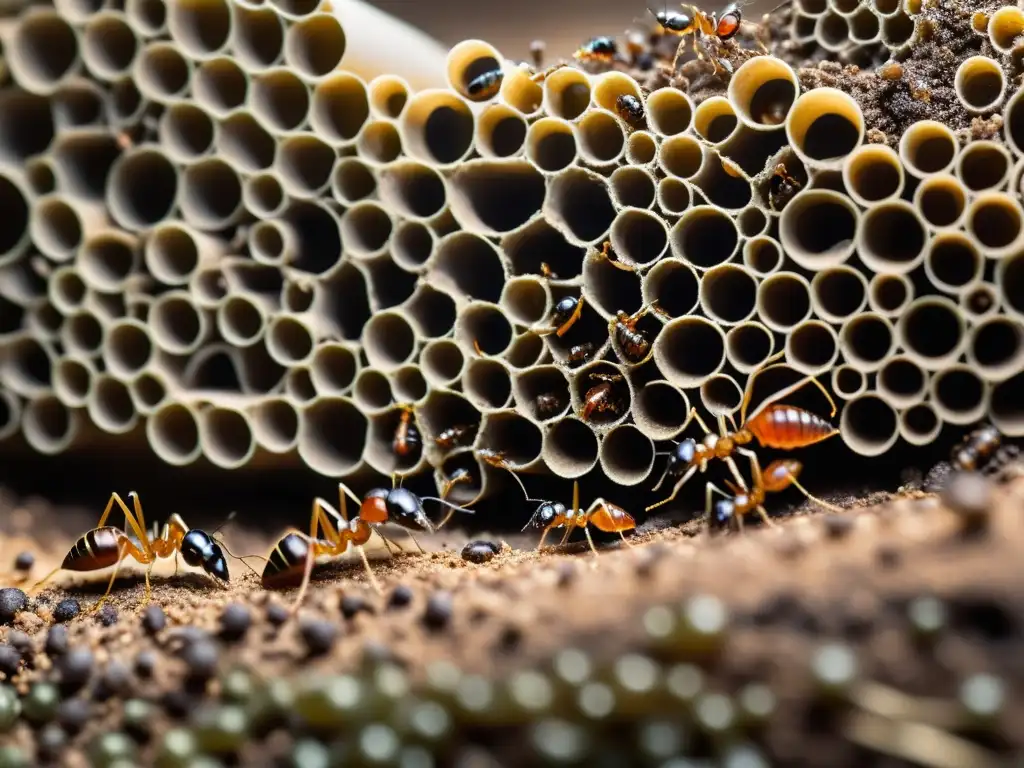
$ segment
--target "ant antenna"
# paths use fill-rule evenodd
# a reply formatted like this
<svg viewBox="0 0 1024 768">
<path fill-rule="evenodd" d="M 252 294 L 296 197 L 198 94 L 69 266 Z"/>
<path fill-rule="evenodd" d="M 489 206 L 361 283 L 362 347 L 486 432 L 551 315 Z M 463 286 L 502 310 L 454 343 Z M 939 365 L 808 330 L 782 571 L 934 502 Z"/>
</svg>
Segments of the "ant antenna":
<svg viewBox="0 0 1024 768">
<path fill-rule="evenodd" d="M 429 497 L 425 496 L 420 498 L 424 501 L 431 500 L 436 501 L 445 506 L 453 510 L 469 514 L 475 514 L 474 510 L 472 510 L 456 505 L 437 497 Z"/>
<path fill-rule="evenodd" d="M 229 513 L 221 524 L 210 534 L 211 538 L 222 531 L 230 522 L 232 522 L 237 515 L 237 510 L 234 510 Z"/>
<path fill-rule="evenodd" d="M 224 541 L 223 537 L 216 532 L 210 535 L 229 556 L 241 562 L 256 576 L 260 576 L 259 572 L 247 563 L 247 558 L 254 558 L 259 559 L 265 562 L 269 562 L 268 558 L 258 555 L 236 555 L 229 549 Z"/>
</svg>

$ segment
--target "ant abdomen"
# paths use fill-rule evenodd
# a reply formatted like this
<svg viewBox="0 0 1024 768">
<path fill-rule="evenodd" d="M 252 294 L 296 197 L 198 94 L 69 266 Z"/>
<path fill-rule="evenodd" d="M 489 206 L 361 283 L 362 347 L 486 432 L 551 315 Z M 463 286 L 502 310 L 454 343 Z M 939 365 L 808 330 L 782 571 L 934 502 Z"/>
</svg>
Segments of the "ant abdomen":
<svg viewBox="0 0 1024 768">
<path fill-rule="evenodd" d="M 281 589 L 299 586 L 303 579 L 307 559 L 309 555 L 310 544 L 301 536 L 295 533 L 290 533 L 281 539 L 269 557 L 261 578 L 262 586 L 266 589 Z"/>
<path fill-rule="evenodd" d="M 808 411 L 791 406 L 780 404 L 774 404 L 767 407 L 745 425 L 745 429 L 751 433 L 762 446 L 785 450 L 809 446 L 822 441 L 836 434 L 837 430 L 830 422 Z"/>
<path fill-rule="evenodd" d="M 70 571 L 85 572 L 103 569 L 114 565 L 119 561 L 121 553 L 120 541 L 124 535 L 119 529 L 113 527 L 104 527 L 91 530 L 79 538 L 63 560 L 61 569 Z"/>
</svg>

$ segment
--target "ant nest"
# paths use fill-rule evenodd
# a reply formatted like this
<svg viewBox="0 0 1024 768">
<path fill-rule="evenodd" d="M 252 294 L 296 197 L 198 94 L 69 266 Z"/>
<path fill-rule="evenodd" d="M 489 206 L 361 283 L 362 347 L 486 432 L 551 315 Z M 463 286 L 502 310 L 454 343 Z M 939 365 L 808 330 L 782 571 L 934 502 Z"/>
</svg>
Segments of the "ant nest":
<svg viewBox="0 0 1024 768">
<path fill-rule="evenodd" d="M 1004 435 L 1024 436 L 1024 208 L 1024 89 L 1018 89 L 1024 9 L 987 2 L 940 3 L 929 0 L 794 0 L 753 31 L 736 9 L 689 18 L 664 12 L 652 31 L 585 42 L 569 67 L 515 64 L 482 40 L 463 41 L 447 54 L 447 87 L 414 90 L 402 76 L 360 77 L 343 26 L 328 3 L 168 2 L 166 15 L 143 2 L 112 11 L 68 0 L 53 8 L 35 3 L 5 23 L 5 79 L 0 95 L 0 439 L 52 455 L 84 446 L 96 430 L 123 437 L 142 433 L 159 459 L 183 467 L 204 457 L 220 468 L 264 467 L 269 454 L 335 478 L 433 472 L 440 488 L 452 476 L 451 501 L 468 505 L 508 484 L 504 468 L 578 478 L 596 468 L 621 486 L 654 483 L 657 453 L 687 428 L 692 410 L 738 417 L 748 376 L 778 354 L 798 376 L 816 376 L 842 405 L 836 428 L 851 452 L 876 457 L 900 442 L 929 445 L 943 429 L 989 419 Z M 760 382 L 755 404 L 772 390 Z"/>
</svg>

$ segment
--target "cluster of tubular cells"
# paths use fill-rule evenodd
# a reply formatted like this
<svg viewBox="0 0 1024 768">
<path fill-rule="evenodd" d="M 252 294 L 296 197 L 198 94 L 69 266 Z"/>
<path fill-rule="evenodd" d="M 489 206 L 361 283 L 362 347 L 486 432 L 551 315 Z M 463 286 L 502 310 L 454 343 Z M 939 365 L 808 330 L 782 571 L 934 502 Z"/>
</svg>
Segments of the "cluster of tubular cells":
<svg viewBox="0 0 1024 768">
<path fill-rule="evenodd" d="M 618 484 L 635 485 L 652 479 L 657 443 L 680 435 L 693 405 L 719 415 L 738 411 L 745 378 L 777 352 L 801 374 L 818 376 L 843 401 L 838 427 L 846 444 L 859 455 L 881 455 L 899 440 L 928 444 L 943 427 L 990 419 L 1003 434 L 1024 435 L 1024 214 L 1024 89 L 1015 91 L 1003 72 L 1024 26 L 1024 10 L 1004 7 L 968 33 L 990 37 L 993 54 L 956 62 L 955 92 L 970 114 L 1003 116 L 1003 138 L 967 141 L 940 121 L 922 120 L 888 143 L 873 143 L 859 102 L 835 87 L 804 88 L 794 68 L 778 57 L 756 54 L 734 69 L 723 92 L 698 102 L 674 86 L 646 92 L 624 71 L 592 73 L 570 65 L 538 77 L 479 40 L 460 43 L 447 56 L 448 87 L 415 92 L 398 76 L 366 81 L 344 70 L 345 33 L 335 15 L 317 0 L 129 0 L 125 5 L 56 0 L 57 9 L 34 4 L 5 26 L 4 55 L 10 77 L 0 98 L 0 438 L 20 434 L 39 453 L 60 454 L 92 427 L 114 435 L 143 434 L 162 461 L 185 466 L 203 457 L 223 469 L 249 466 L 257 454 L 291 455 L 325 476 L 432 472 L 457 504 L 471 503 L 501 482 L 501 467 L 578 478 L 597 466 Z M 919 9 L 912 0 L 796 0 L 790 35 L 829 46 L 913 44 Z M 500 463 L 480 460 L 481 448 L 500 454 Z"/>
</svg>

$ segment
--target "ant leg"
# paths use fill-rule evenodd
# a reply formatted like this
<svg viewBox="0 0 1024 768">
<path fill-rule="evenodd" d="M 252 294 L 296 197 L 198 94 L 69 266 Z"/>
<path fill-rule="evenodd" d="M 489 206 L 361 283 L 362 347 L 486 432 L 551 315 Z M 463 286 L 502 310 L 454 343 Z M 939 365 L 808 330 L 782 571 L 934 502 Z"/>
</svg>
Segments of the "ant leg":
<svg viewBox="0 0 1024 768">
<path fill-rule="evenodd" d="M 762 505 L 758 505 L 757 510 L 761 518 L 766 525 L 770 527 L 778 527 L 778 524 L 771 520 L 765 508 L 762 503 Z"/>
<path fill-rule="evenodd" d="M 357 544 L 356 548 L 361 557 L 370 583 L 372 587 L 378 594 L 382 594 L 382 589 L 378 581 L 373 573 L 369 562 L 364 550 L 363 546 Z"/>
<path fill-rule="evenodd" d="M 293 616 L 297 613 L 309 584 L 315 559 L 315 554 L 314 543 L 310 540 L 309 544 L 302 582 L 299 588 L 297 595 L 290 612 Z"/>
<path fill-rule="evenodd" d="M 592 537 L 590 533 L 589 526 L 583 526 L 586 536 L 589 545 L 595 557 L 600 556 L 594 544 Z"/>
<path fill-rule="evenodd" d="M 693 475 L 697 471 L 698 467 L 697 465 L 692 465 L 675 486 L 670 496 L 663 500 L 647 507 L 645 511 L 648 512 L 674 500 L 682 487 Z"/>
<path fill-rule="evenodd" d="M 543 545 L 548 533 L 552 530 L 552 526 L 547 526 L 544 530 L 539 540 L 537 548 L 538 552 L 539 552 L 543 549 Z"/>
<path fill-rule="evenodd" d="M 634 546 L 624 535 L 624 534 L 621 530 L 619 531 L 618 532 L 620 536 L 620 537 L 625 545 L 632 547 Z"/>
<path fill-rule="evenodd" d="M 151 598 L 151 587 L 150 576 L 156 562 L 154 559 L 146 570 L 145 575 L 145 581 L 144 604 L 149 605 Z"/>
<path fill-rule="evenodd" d="M 791 476 L 790 478 L 791 484 L 799 490 L 812 502 L 827 510 L 834 512 L 841 512 L 846 511 L 842 508 L 824 501 L 809 493 L 805 487 L 795 478 Z"/>
<path fill-rule="evenodd" d="M 704 431 L 705 435 L 710 435 L 714 434 L 701 417 L 697 411 L 696 407 L 692 407 L 689 414 L 689 419 L 695 419 L 702 430 Z"/>
<path fill-rule="evenodd" d="M 716 492 L 725 498 L 730 498 L 728 494 L 723 491 L 712 482 L 708 482 L 706 486 L 706 499 L 705 514 L 706 518 L 705 533 L 705 537 L 710 536 L 712 527 L 712 506 L 713 494 Z"/>
<path fill-rule="evenodd" d="M 572 511 L 572 515 L 566 526 L 566 531 L 559 545 L 562 546 L 567 542 L 572 532 L 577 525 L 579 511 L 579 488 L 578 479 L 574 483 L 574 487 Z"/>
<path fill-rule="evenodd" d="M 740 414 L 741 421 L 746 424 L 753 420 L 770 405 L 792 394 L 812 382 L 823 394 L 829 403 L 831 408 L 830 418 L 835 416 L 837 408 L 834 400 L 827 390 L 815 376 L 808 376 L 766 398 L 748 418 L 746 413 L 752 393 L 754 380 L 762 373 L 773 368 L 786 367 L 786 363 L 778 363 L 759 369 L 753 373 L 748 381 Z"/>
<path fill-rule="evenodd" d="M 91 608 L 89 612 L 95 611 L 99 610 L 111 592 L 121 565 L 127 557 L 131 554 L 131 550 L 136 548 L 127 542 L 127 546 L 123 545 L 119 548 L 119 556 L 112 573 L 106 590 L 104 594 L 96 604 Z"/>
<path fill-rule="evenodd" d="M 361 503 L 360 499 L 345 484 L 339 482 L 339 510 L 343 520 L 348 521 L 346 497 L 351 498 L 356 504 L 358 508 Z"/>
<path fill-rule="evenodd" d="M 29 589 L 29 593 L 33 594 L 48 581 L 55 575 L 63 569 L 59 566 L 50 572 L 42 579 L 35 584 Z"/>
<path fill-rule="evenodd" d="M 113 492 L 95 528 L 102 528 L 109 516 L 115 503 L 118 505 L 125 515 L 126 521 L 128 525 L 139 540 L 147 552 L 151 552 L 148 536 L 144 530 L 140 529 L 139 524 L 135 517 L 118 493 Z"/>
<path fill-rule="evenodd" d="M 409 537 L 412 540 L 419 550 L 421 554 L 426 554 L 426 552 L 415 537 L 410 532 Z"/>
</svg>

